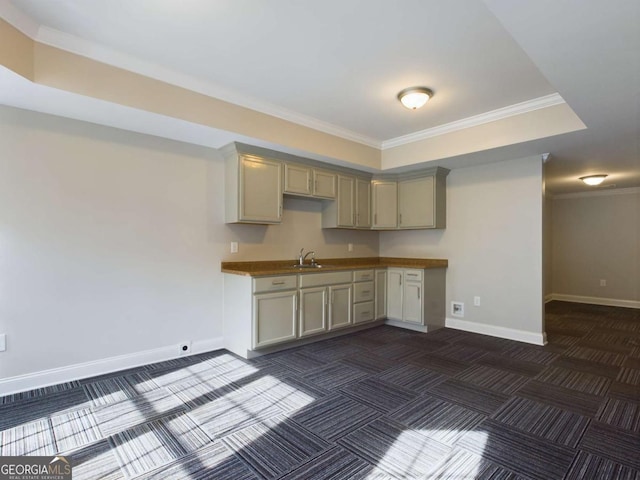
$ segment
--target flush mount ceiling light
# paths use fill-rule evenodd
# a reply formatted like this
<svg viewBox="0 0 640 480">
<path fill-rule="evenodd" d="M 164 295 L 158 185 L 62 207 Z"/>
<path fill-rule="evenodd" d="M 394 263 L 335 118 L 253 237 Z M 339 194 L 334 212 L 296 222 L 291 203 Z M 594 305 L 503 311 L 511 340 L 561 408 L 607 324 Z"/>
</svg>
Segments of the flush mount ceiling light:
<svg viewBox="0 0 640 480">
<path fill-rule="evenodd" d="M 598 174 L 596 175 L 592 175 L 580 177 L 580 181 L 581 180 L 586 184 L 591 186 L 595 186 L 601 184 L 607 176 L 606 174 Z"/>
<path fill-rule="evenodd" d="M 406 108 L 414 110 L 423 106 L 433 95 L 433 91 L 425 87 L 411 87 L 404 89 L 398 93 L 397 97 Z"/>
</svg>

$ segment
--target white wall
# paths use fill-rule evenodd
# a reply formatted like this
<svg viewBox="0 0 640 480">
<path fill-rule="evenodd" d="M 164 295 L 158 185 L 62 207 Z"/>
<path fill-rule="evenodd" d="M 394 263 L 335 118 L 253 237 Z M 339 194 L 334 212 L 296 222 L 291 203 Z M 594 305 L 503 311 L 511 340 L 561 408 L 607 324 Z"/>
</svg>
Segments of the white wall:
<svg viewBox="0 0 640 480">
<path fill-rule="evenodd" d="M 553 294 L 570 297 L 560 299 L 604 303 L 603 299 L 623 301 L 619 305 L 640 307 L 640 188 L 604 191 L 591 194 L 581 194 L 561 195 L 554 198 L 552 203 L 553 285 Z M 606 280 L 606 286 L 600 286 L 601 279 Z"/>
<path fill-rule="evenodd" d="M 0 394 L 20 386 L 28 388 L 127 365 L 133 361 L 164 357 L 177 351 L 178 341 L 193 340 L 199 349 L 214 347 L 222 334 L 223 283 L 219 265 L 222 260 L 293 259 L 300 248 L 315 249 L 319 257 L 378 256 L 378 234 L 374 232 L 323 231 L 320 227 L 320 203 L 309 199 L 286 199 L 282 226 L 224 225 L 224 163 L 217 151 L 153 137 L 22 110 L 0 106 L 0 330 L 7 335 L 8 350 L 0 353 Z M 229 253 L 229 241 L 240 241 L 240 251 L 236 256 Z M 105 363 L 101 360 L 128 355 L 122 362 Z M 66 367 L 98 361 L 84 369 Z M 58 368 L 58 376 L 37 373 Z M 353 252 L 347 253 L 347 242 L 355 243 Z M 155 357 L 138 353 L 156 351 Z"/>
<path fill-rule="evenodd" d="M 465 302 L 465 320 L 472 324 L 489 326 L 487 330 L 513 329 L 531 334 L 524 337 L 540 338 L 543 327 L 542 289 L 542 161 L 538 156 L 454 170 L 447 177 L 447 229 L 440 231 L 382 232 L 380 240 L 381 256 L 433 257 L 450 259 L 447 274 L 447 317 L 451 318 L 449 302 L 453 300 Z M 474 307 L 473 296 L 481 296 L 481 306 Z"/>
</svg>

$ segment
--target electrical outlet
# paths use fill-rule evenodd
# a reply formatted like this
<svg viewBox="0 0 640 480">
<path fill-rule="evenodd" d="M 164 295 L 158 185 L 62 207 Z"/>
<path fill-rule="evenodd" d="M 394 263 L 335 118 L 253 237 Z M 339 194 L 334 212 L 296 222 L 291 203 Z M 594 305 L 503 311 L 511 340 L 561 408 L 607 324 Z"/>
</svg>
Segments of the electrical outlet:
<svg viewBox="0 0 640 480">
<path fill-rule="evenodd" d="M 348 251 L 351 252 L 353 251 L 353 245 L 352 243 L 348 243 Z"/>
<path fill-rule="evenodd" d="M 6 351 L 6 334 L 0 334 L 0 352 L 5 351 Z"/>
<path fill-rule="evenodd" d="M 230 253 L 237 253 L 238 251 L 238 242 L 231 242 L 230 245 Z"/>
<path fill-rule="evenodd" d="M 479 296 L 474 296 L 474 306 L 480 306 L 481 304 L 481 300 Z"/>
<path fill-rule="evenodd" d="M 461 302 L 452 301 L 451 304 L 451 312 L 452 316 L 460 317 L 464 317 L 464 304 L 465 303 Z"/>
<path fill-rule="evenodd" d="M 186 341 L 179 344 L 179 351 L 180 355 L 184 355 L 192 353 L 191 352 L 191 343 L 190 341 Z"/>
<path fill-rule="evenodd" d="M 607 282 L 606 279 L 600 279 L 600 285 L 601 287 L 605 287 L 607 286 Z"/>
</svg>

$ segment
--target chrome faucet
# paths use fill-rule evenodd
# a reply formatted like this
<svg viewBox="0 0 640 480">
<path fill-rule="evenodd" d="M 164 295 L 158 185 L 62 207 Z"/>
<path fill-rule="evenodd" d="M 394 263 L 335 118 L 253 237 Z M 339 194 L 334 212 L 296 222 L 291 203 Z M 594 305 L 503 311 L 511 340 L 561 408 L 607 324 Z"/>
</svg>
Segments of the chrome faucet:
<svg viewBox="0 0 640 480">
<path fill-rule="evenodd" d="M 310 251 L 303 255 L 304 249 L 303 247 L 300 251 L 298 262 L 299 262 L 299 265 L 303 265 L 307 257 L 307 256 L 312 255 L 311 261 L 311 265 L 315 265 L 316 264 L 315 257 L 315 253 L 314 251 Z"/>
</svg>

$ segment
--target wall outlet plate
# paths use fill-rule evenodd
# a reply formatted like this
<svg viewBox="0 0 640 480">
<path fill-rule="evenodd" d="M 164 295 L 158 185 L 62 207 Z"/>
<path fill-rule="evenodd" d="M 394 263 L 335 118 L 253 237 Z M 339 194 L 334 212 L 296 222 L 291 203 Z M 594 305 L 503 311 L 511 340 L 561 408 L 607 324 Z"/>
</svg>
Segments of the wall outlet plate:
<svg viewBox="0 0 640 480">
<path fill-rule="evenodd" d="M 451 315 L 457 317 L 464 317 L 464 303 L 462 302 L 452 301 L 451 304 Z"/>
</svg>

